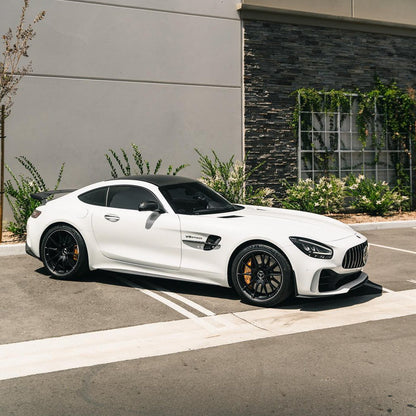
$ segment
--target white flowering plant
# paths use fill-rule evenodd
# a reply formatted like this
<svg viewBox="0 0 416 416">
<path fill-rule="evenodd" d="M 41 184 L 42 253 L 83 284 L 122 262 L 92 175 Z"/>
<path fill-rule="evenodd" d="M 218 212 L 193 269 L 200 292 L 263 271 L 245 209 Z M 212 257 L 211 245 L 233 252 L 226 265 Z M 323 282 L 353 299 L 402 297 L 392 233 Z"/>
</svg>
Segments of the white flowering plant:
<svg viewBox="0 0 416 416">
<path fill-rule="evenodd" d="M 280 201 L 283 208 L 305 211 L 320 214 L 326 214 L 339 212 L 343 207 L 345 195 L 345 182 L 332 175 L 328 177 L 321 177 L 317 182 L 313 182 L 312 179 L 301 179 L 295 184 L 291 184 L 286 181 L 284 183 L 286 187 L 286 197 Z"/>
<path fill-rule="evenodd" d="M 363 175 L 355 176 L 351 175 L 345 179 L 346 187 L 346 194 L 349 198 L 351 207 L 354 211 L 366 213 L 375 216 L 380 215 L 382 216 L 394 211 L 400 211 L 404 209 L 408 209 L 409 197 L 394 189 L 391 189 L 387 182 L 375 181 Z"/>
<path fill-rule="evenodd" d="M 254 171 L 264 164 L 262 163 L 251 170 L 247 170 L 246 165 L 246 160 L 242 161 L 235 161 L 233 156 L 225 162 L 221 161 L 215 151 L 212 151 L 213 159 L 206 155 L 203 155 L 199 150 L 195 149 L 199 156 L 198 164 L 200 164 L 202 176 L 199 180 L 223 196 L 230 202 L 243 204 L 267 206 L 273 206 L 275 199 L 273 190 L 266 187 L 255 188 L 247 183 L 248 179 Z"/>
</svg>

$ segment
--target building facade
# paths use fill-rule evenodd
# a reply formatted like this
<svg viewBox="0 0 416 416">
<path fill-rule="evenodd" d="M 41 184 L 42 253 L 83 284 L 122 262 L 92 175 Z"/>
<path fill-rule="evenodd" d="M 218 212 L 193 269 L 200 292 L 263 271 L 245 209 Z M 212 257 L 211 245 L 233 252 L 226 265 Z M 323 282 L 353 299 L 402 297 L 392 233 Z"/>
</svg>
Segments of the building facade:
<svg viewBox="0 0 416 416">
<path fill-rule="evenodd" d="M 364 90 L 373 86 L 375 73 L 386 82 L 395 79 L 401 88 L 416 87 L 416 53 L 413 45 L 416 35 L 416 2 L 409 0 L 295 0 L 202 0 L 31 0 L 30 14 L 46 9 L 48 15 L 36 28 L 37 34 L 30 49 L 33 71 L 22 82 L 6 127 L 6 163 L 18 170 L 13 156 L 26 155 L 32 160 L 49 183 L 53 184 L 61 163 L 66 162 L 62 187 L 78 187 L 111 176 L 104 154 L 110 149 L 128 148 L 136 142 L 146 159 L 153 163 L 163 158 L 162 172 L 167 165 L 192 164 L 182 174 L 196 178 L 200 174 L 195 147 L 207 154 L 213 148 L 222 158 L 242 158 L 246 152 L 251 166 L 265 160 L 265 164 L 252 178 L 253 184 L 271 186 L 281 195 L 281 179 L 296 180 L 299 176 L 298 141 L 290 126 L 296 98 L 291 94 L 299 88 Z M 17 24 L 20 8 L 15 0 L 3 0 L 0 18 L 0 34 Z"/>
</svg>

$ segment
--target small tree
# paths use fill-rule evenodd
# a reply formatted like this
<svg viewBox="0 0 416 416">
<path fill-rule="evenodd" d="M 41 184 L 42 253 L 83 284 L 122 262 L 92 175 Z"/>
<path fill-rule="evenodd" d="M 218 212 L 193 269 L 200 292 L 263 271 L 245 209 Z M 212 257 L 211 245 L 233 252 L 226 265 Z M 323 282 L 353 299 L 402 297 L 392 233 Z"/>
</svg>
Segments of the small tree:
<svg viewBox="0 0 416 416">
<path fill-rule="evenodd" d="M 13 99 L 17 92 L 19 82 L 28 73 L 32 71 L 31 61 L 27 62 L 30 41 L 34 38 L 35 34 L 33 26 L 45 17 L 46 12 L 43 11 L 37 14 L 32 24 L 25 25 L 25 18 L 26 12 L 29 6 L 29 0 L 23 0 L 23 5 L 19 21 L 14 34 L 11 28 L 2 36 L 4 49 L 2 53 L 3 57 L 0 60 L 0 101 L 1 115 L 0 122 L 1 126 L 0 142 L 1 140 L 0 197 L 0 243 L 2 240 L 2 231 L 4 200 L 4 163 L 5 119 L 10 113 L 13 103 Z M 26 60 L 25 64 L 21 63 Z"/>
</svg>

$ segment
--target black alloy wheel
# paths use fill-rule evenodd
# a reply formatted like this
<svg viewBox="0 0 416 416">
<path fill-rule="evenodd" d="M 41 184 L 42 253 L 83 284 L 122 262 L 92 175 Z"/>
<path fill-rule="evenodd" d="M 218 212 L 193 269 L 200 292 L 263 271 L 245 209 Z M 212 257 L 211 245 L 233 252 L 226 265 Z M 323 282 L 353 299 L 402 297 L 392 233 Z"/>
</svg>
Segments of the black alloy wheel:
<svg viewBox="0 0 416 416">
<path fill-rule="evenodd" d="M 50 273 L 55 277 L 66 279 L 80 276 L 88 271 L 88 258 L 85 243 L 78 231 L 71 227 L 64 225 L 57 225 L 48 230 L 42 240 L 41 247 L 41 252 L 43 263 Z"/>
<path fill-rule="evenodd" d="M 292 288 L 292 271 L 289 263 L 285 257 L 277 250 L 269 246 L 261 244 L 254 244 L 247 247 L 237 254 L 232 265 L 232 279 L 235 289 L 240 296 L 242 300 L 257 306 L 274 306 L 284 301 L 290 296 Z"/>
</svg>

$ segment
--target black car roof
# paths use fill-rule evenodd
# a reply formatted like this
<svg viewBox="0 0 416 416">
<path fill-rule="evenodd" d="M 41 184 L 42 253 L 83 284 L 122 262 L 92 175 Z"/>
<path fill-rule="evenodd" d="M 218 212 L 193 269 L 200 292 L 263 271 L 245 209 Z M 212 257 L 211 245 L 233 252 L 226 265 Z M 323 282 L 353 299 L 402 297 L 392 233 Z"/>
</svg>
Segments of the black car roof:
<svg viewBox="0 0 416 416">
<path fill-rule="evenodd" d="M 197 180 L 175 175 L 138 175 L 136 176 L 130 176 L 117 178 L 115 179 L 122 180 L 134 180 L 146 182 L 150 183 L 159 187 L 171 185 L 183 184 L 184 183 L 194 182 Z"/>
</svg>

